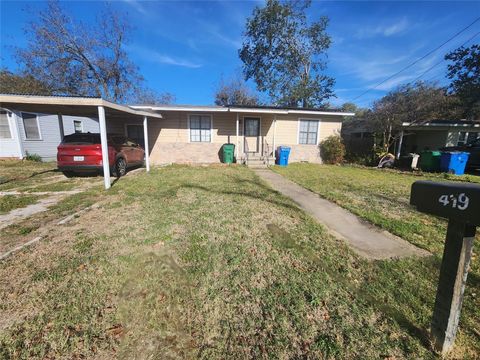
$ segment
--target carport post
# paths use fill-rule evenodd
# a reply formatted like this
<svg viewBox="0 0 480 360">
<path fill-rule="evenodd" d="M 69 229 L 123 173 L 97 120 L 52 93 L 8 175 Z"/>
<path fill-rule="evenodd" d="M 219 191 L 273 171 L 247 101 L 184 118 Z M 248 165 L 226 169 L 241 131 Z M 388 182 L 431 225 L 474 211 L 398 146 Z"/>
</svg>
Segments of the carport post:
<svg viewBox="0 0 480 360">
<path fill-rule="evenodd" d="M 146 171 L 149 172 L 150 170 L 149 152 L 148 133 L 148 120 L 147 116 L 144 116 L 143 124 L 144 132 L 144 141 L 145 153 Z"/>
<path fill-rule="evenodd" d="M 235 154 L 236 160 L 238 163 L 238 155 L 239 137 L 239 115 L 237 111 L 236 118 L 236 139 Z"/>
<path fill-rule="evenodd" d="M 102 157 L 103 169 L 104 181 L 105 189 L 109 189 L 111 187 L 110 176 L 110 171 L 109 160 L 108 149 L 107 134 L 106 127 L 105 110 L 103 106 L 98 106 L 98 110 L 100 130 L 101 143 Z"/>
</svg>

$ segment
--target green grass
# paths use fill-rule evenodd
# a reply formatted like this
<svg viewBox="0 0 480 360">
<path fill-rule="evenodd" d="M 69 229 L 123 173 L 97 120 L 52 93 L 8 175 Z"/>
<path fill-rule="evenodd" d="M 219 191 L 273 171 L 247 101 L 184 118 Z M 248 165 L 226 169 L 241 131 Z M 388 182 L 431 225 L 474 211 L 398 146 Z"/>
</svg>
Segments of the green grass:
<svg viewBox="0 0 480 360">
<path fill-rule="evenodd" d="M 0 214 L 4 214 L 9 212 L 14 209 L 26 207 L 28 205 L 36 203 L 41 197 L 33 195 L 0 195 Z"/>
<path fill-rule="evenodd" d="M 280 359 L 291 358 L 347 359 L 366 358 L 436 358 L 426 335 L 430 320 L 440 257 L 369 262 L 360 258 L 287 199 L 272 190 L 248 169 L 241 167 L 191 167 L 171 166 L 121 179 L 107 192 L 92 192 L 90 196 L 102 204 L 102 208 L 88 212 L 66 227 L 53 226 L 47 240 L 0 264 L 0 357 L 27 358 L 145 358 L 158 359 L 181 358 L 221 359 L 262 358 Z M 478 290 L 478 277 L 475 285 L 469 284 L 455 353 L 456 358 L 474 358 L 480 349 L 474 329 L 479 322 L 477 301 L 471 290 Z M 63 205 L 66 211 L 85 199 L 80 197 Z"/>
<path fill-rule="evenodd" d="M 56 162 L 39 162 L 24 160 L 0 160 L 0 185 L 15 181 L 20 181 L 26 179 L 31 179 L 37 177 L 41 177 L 52 172 L 56 169 Z"/>
</svg>

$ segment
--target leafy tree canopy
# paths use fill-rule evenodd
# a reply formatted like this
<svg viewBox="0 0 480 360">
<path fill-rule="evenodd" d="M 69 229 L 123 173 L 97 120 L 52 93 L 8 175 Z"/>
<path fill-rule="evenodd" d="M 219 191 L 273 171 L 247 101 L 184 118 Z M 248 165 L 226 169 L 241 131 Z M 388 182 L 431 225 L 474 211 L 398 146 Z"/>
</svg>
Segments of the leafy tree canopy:
<svg viewBox="0 0 480 360">
<path fill-rule="evenodd" d="M 52 90 L 49 86 L 36 79 L 32 75 L 26 74 L 15 74 L 3 68 L 0 72 L 0 93 L 20 94 L 41 95 L 52 95 Z"/>
<path fill-rule="evenodd" d="M 463 109 L 463 115 L 468 118 L 480 118 L 480 44 L 475 44 L 467 48 L 461 47 L 446 55 L 445 59 L 453 62 L 448 65 L 448 70 L 447 77 L 452 80 L 449 89 L 452 93 L 456 94 L 462 103 Z"/>
<path fill-rule="evenodd" d="M 268 0 L 264 7 L 257 7 L 247 21 L 243 45 L 239 52 L 240 59 L 244 62 L 244 74 L 246 79 L 254 79 L 259 91 L 267 92 L 274 103 L 285 106 L 302 107 L 321 107 L 327 99 L 334 96 L 333 91 L 334 80 L 323 73 L 326 68 L 326 53 L 332 41 L 326 32 L 328 18 L 323 16 L 315 21 L 308 21 L 306 12 L 312 1 L 295 1 L 281 2 L 277 0 Z"/>
</svg>

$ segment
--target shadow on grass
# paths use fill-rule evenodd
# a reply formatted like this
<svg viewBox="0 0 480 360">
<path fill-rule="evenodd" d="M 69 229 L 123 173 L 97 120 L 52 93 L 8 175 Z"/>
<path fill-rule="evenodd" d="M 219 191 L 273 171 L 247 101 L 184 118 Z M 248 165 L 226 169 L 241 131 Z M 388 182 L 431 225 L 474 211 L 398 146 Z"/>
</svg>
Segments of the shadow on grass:
<svg viewBox="0 0 480 360">
<path fill-rule="evenodd" d="M 16 181 L 21 181 L 30 179 L 35 177 L 36 176 L 41 175 L 47 173 L 59 173 L 61 172 L 57 169 L 49 169 L 51 170 L 46 170 L 32 173 L 30 176 L 24 177 L 14 178 L 1 182 L 0 184 L 7 184 Z"/>
</svg>

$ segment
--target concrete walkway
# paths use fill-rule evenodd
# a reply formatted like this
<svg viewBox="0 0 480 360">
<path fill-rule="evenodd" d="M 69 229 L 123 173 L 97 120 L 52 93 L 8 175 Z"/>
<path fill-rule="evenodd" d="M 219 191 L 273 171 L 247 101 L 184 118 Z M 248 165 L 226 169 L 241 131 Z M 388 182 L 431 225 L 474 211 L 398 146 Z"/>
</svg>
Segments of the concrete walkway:
<svg viewBox="0 0 480 360">
<path fill-rule="evenodd" d="M 412 256 L 425 256 L 430 254 L 426 251 L 418 248 L 404 240 L 363 221 L 348 211 L 308 190 L 272 171 L 267 169 L 255 169 L 255 172 L 273 188 L 294 201 L 304 210 L 311 215 L 318 221 L 327 227 L 330 233 L 336 237 L 342 239 L 347 242 L 354 251 L 360 255 L 370 259 L 384 259 L 405 257 Z"/>
</svg>

